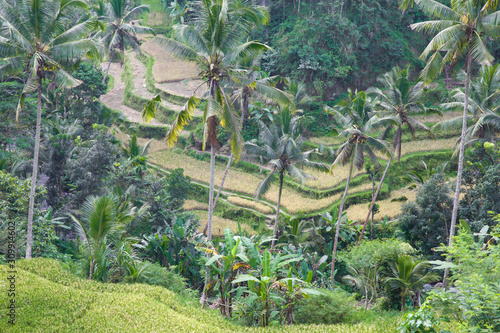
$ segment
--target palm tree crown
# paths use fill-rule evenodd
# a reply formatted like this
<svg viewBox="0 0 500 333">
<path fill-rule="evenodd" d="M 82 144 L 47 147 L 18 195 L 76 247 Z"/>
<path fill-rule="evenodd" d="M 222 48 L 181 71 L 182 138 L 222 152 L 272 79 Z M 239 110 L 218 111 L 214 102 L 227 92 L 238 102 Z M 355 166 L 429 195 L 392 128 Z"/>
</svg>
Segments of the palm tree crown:
<svg viewBox="0 0 500 333">
<path fill-rule="evenodd" d="M 312 161 L 308 158 L 316 150 L 311 150 L 303 152 L 301 148 L 304 142 L 303 138 L 298 131 L 300 122 L 303 117 L 291 114 L 289 108 L 284 108 L 279 113 L 272 124 L 268 127 L 263 122 L 259 121 L 259 139 L 248 142 L 244 145 L 248 154 L 253 155 L 260 159 L 262 164 L 269 164 L 271 167 L 271 171 L 267 177 L 260 183 L 256 190 L 255 194 L 257 198 L 265 194 L 269 189 L 278 174 L 280 181 L 276 218 L 274 228 L 274 237 L 272 243 L 272 248 L 274 248 L 280 209 L 280 202 L 285 171 L 292 177 L 302 182 L 311 176 L 299 168 L 304 166 L 326 171 L 327 167 L 322 163 Z"/>
<path fill-rule="evenodd" d="M 465 143 L 467 146 L 472 145 L 479 140 L 487 140 L 493 142 L 497 140 L 497 135 L 500 130 L 500 116 L 499 112 L 500 104 L 500 65 L 483 66 L 480 71 L 479 77 L 471 83 L 471 88 L 468 107 L 468 120 L 469 126 L 466 130 Z M 464 108 L 465 94 L 461 89 L 457 88 L 452 93 L 453 101 L 441 104 L 441 108 L 446 109 L 459 110 Z M 455 118 L 443 121 L 433 126 L 433 129 L 460 129 L 462 124 L 462 117 Z"/>
<path fill-rule="evenodd" d="M 109 50 L 110 54 L 117 53 L 122 56 L 127 45 L 137 50 L 139 47 L 139 43 L 135 35 L 138 33 L 153 33 L 152 29 L 148 27 L 144 27 L 133 21 L 140 15 L 150 11 L 150 7 L 146 5 L 141 5 L 134 7 L 132 5 L 128 0 L 109 0 L 105 7 L 106 9 L 106 15 L 103 19 L 107 22 L 102 38 L 102 42 L 106 45 Z"/>
<path fill-rule="evenodd" d="M 367 93 L 374 96 L 375 100 L 373 104 L 374 109 L 378 111 L 376 121 L 371 125 L 373 129 L 384 129 L 380 138 L 385 138 L 396 127 L 396 134 L 393 145 L 393 150 L 398 150 L 398 160 L 400 160 L 403 129 L 406 127 L 408 131 L 412 134 L 412 138 L 415 139 L 415 134 L 418 128 L 423 129 L 430 132 L 430 128 L 421 122 L 410 116 L 413 113 L 427 113 L 431 112 L 438 113 L 436 109 L 427 109 L 421 101 L 423 90 L 423 83 L 419 81 L 414 83 L 409 80 L 409 68 L 400 69 L 399 67 L 395 67 L 390 71 L 380 76 L 377 81 L 381 83 L 384 88 L 371 88 L 367 90 Z"/>
</svg>

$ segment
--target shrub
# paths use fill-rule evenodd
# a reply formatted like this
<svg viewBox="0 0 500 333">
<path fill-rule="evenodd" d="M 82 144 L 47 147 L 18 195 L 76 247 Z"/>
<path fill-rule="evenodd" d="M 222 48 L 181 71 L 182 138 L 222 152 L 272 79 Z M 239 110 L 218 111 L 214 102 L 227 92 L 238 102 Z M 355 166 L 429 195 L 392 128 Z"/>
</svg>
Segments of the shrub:
<svg viewBox="0 0 500 333">
<path fill-rule="evenodd" d="M 437 259 L 440 255 L 432 249 L 446 242 L 448 233 L 447 223 L 451 218 L 451 211 L 453 203 L 450 193 L 451 191 L 448 185 L 444 174 L 436 174 L 419 189 L 415 203 L 411 202 L 407 204 L 403 205 L 401 214 L 399 218 L 400 227 L 406 240 L 414 247 L 418 249 L 424 254 Z"/>
<path fill-rule="evenodd" d="M 349 295 L 347 292 L 337 289 L 333 291 L 325 290 L 321 290 L 322 295 L 314 295 L 299 301 L 296 307 L 295 317 L 296 323 L 311 324 L 327 324 L 350 323 L 356 321 L 356 311 L 353 305 L 354 297 Z"/>
</svg>

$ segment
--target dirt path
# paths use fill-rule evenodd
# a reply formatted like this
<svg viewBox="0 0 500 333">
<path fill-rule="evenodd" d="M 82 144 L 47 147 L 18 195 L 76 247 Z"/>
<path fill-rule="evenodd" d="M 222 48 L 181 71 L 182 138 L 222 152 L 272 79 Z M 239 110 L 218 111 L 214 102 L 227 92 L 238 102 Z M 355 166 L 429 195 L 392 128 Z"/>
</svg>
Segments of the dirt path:
<svg viewBox="0 0 500 333">
<path fill-rule="evenodd" d="M 129 107 L 123 104 L 124 93 L 125 89 L 125 83 L 121 81 L 121 76 L 123 69 L 120 65 L 116 63 L 112 63 L 110 67 L 109 74 L 115 78 L 115 83 L 113 88 L 106 94 L 102 96 L 100 100 L 104 105 L 110 108 L 120 110 L 124 114 L 126 118 L 132 122 L 139 123 L 145 123 L 141 118 L 140 112 Z M 155 125 L 164 125 L 158 121 L 154 119 L 148 124 Z M 102 67 L 105 71 L 108 65 L 108 64 L 109 63 L 102 63 Z"/>
<path fill-rule="evenodd" d="M 132 53 L 128 53 L 127 55 L 130 61 L 133 70 L 134 76 L 134 93 L 144 98 L 151 99 L 154 95 L 147 89 L 146 82 L 146 78 L 145 80 L 147 70 L 144 64 Z M 180 112 L 183 107 L 179 105 L 174 104 L 164 100 L 163 99 L 162 104 L 171 109 L 175 111 Z"/>
</svg>

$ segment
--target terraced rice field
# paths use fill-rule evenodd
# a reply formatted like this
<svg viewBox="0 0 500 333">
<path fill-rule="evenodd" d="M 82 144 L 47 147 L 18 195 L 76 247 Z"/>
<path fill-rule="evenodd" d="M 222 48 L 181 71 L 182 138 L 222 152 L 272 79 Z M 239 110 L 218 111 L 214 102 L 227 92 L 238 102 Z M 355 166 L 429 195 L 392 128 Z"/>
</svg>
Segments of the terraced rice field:
<svg viewBox="0 0 500 333">
<path fill-rule="evenodd" d="M 234 234 L 238 233 L 238 223 L 232 220 L 227 219 L 216 215 L 213 215 L 213 224 L 212 229 L 213 235 L 218 235 L 223 236 L 223 230 L 228 227 Z M 199 217 L 201 222 L 199 230 L 202 233 L 208 220 L 208 211 L 202 210 L 196 210 L 191 212 L 195 213 Z M 250 235 L 257 233 L 248 225 L 240 222 L 241 230 Z"/>
<path fill-rule="evenodd" d="M 401 206 L 406 202 L 397 201 L 393 202 L 391 200 L 405 196 L 409 200 L 407 202 L 415 200 L 417 192 L 417 190 L 411 190 L 404 188 L 399 190 L 391 192 L 391 197 L 384 200 L 378 200 L 377 203 L 380 207 L 380 211 L 375 215 L 375 219 L 380 219 L 386 215 L 390 218 L 395 217 L 401 213 Z M 369 202 L 366 203 L 353 205 L 347 209 L 347 215 L 350 220 L 356 220 L 364 222 L 368 213 Z"/>
<path fill-rule="evenodd" d="M 188 79 L 194 77 L 199 73 L 195 64 L 176 59 L 150 40 L 150 36 L 139 36 L 145 42 L 141 45 L 143 51 L 154 58 L 153 73 L 157 88 L 162 89 L 172 94 L 180 96 L 189 96 L 200 82 Z M 267 215 L 274 213 L 275 206 L 278 199 L 278 184 L 273 184 L 268 192 L 262 199 L 266 201 L 272 205 L 237 196 L 241 194 L 252 197 L 256 188 L 264 178 L 265 174 L 248 173 L 236 168 L 231 168 L 225 182 L 224 189 L 235 194 L 229 195 L 228 202 L 236 206 L 249 208 Z M 169 150 L 162 140 L 151 140 L 149 152 L 149 161 L 165 169 L 170 170 L 177 168 L 183 168 L 186 176 L 196 181 L 207 184 L 209 180 L 209 162 L 201 161 L 175 151 Z M 282 194 L 282 207 L 284 212 L 289 214 L 310 213 L 327 209 L 340 201 L 343 191 L 339 190 L 336 194 L 316 200 L 313 195 L 303 193 L 285 184 Z M 341 187 L 345 182 L 348 176 L 348 166 L 337 165 L 330 174 L 311 169 L 304 170 L 313 177 L 304 181 L 304 188 L 320 191 Z M 448 149 L 452 149 L 457 139 L 453 138 L 436 140 L 422 138 L 417 141 L 404 142 L 402 146 L 402 155 L 419 152 Z M 395 216 L 400 212 L 401 202 L 391 202 L 392 197 L 401 196 L 397 190 L 392 194 L 391 198 L 380 201 L 381 209 L 380 216 Z M 364 219 L 367 209 L 368 202 L 350 207 L 348 211 L 351 219 Z M 342 143 L 346 139 L 330 136 L 310 138 L 311 142 L 317 144 L 321 143 L 331 146 L 335 146 Z M 371 183 L 367 182 L 349 188 L 350 195 L 371 190 Z M 216 164 L 215 178 L 216 188 L 221 182 L 226 165 Z M 186 210 L 206 211 L 207 207 L 195 202 L 188 201 L 185 206 Z M 135 78 L 137 93 L 143 97 L 149 93 L 140 85 L 144 78 Z M 439 120 L 434 116 L 421 116 L 418 120 L 430 122 Z M 353 180 L 364 173 L 363 169 L 354 171 Z M 455 112 L 447 112 L 445 118 L 456 117 Z M 227 224 L 237 228 L 233 221 L 223 221 L 222 224 Z M 118 137 L 125 142 L 127 139 L 126 135 L 118 133 Z M 150 140 L 141 138 L 138 143 L 143 144 Z M 408 199 L 413 200 L 412 194 L 407 193 Z M 183 135 L 190 135 L 190 131 L 184 131 Z M 140 70 L 142 76 L 146 70 Z M 118 88 L 124 84 L 117 83 Z"/>
</svg>

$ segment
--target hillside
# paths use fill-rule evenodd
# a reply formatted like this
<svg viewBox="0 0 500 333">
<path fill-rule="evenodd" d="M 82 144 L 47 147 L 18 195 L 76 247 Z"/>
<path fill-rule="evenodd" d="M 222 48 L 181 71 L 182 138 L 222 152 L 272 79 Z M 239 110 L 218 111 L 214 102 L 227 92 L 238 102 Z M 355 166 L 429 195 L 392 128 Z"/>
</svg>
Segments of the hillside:
<svg viewBox="0 0 500 333">
<path fill-rule="evenodd" d="M 260 329 L 237 326 L 221 316 L 217 310 L 204 310 L 194 305 L 188 305 L 172 292 L 164 288 L 139 284 L 109 284 L 81 279 L 63 270 L 57 261 L 46 259 L 35 259 L 28 261 L 17 262 L 16 301 L 16 325 L 11 327 L 7 322 L 5 312 L 0 313 L 0 331 L 16 333 L 43 332 L 192 332 L 326 332 L 363 332 L 384 333 L 395 331 L 397 321 L 377 321 L 352 325 L 339 325 L 327 326 L 315 325 Z M 4 305 L 7 301 L 7 295 L 2 285 L 0 296 L 0 302 Z M 0 264 L 0 276 L 6 276 L 7 267 Z"/>
</svg>

